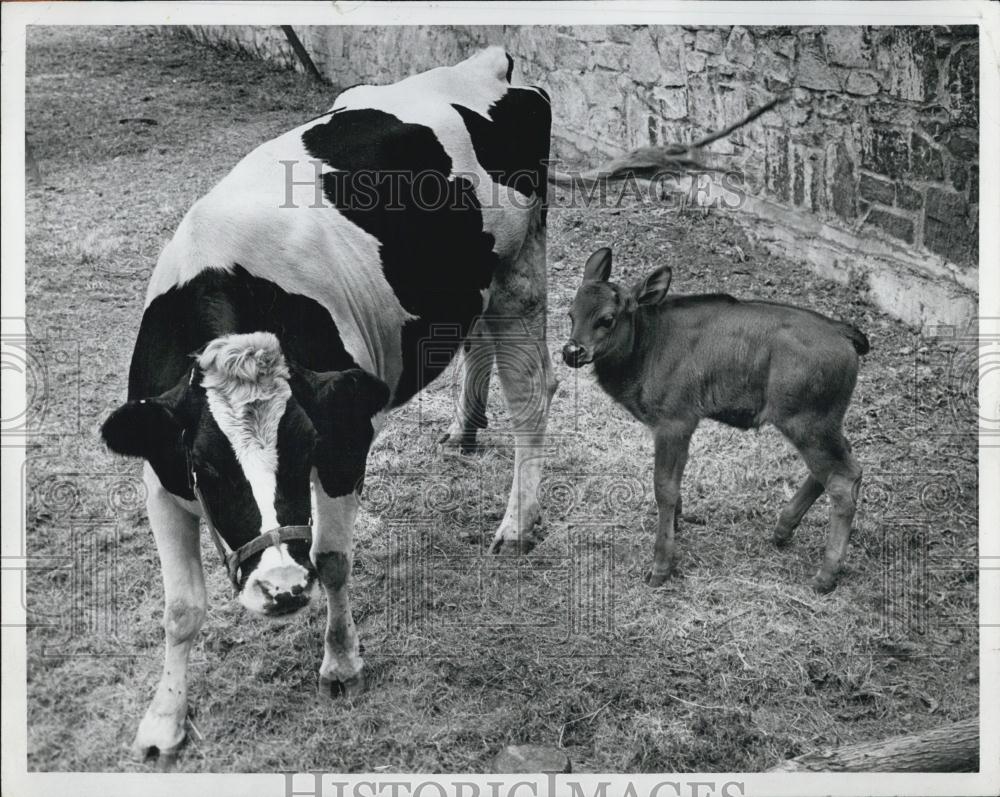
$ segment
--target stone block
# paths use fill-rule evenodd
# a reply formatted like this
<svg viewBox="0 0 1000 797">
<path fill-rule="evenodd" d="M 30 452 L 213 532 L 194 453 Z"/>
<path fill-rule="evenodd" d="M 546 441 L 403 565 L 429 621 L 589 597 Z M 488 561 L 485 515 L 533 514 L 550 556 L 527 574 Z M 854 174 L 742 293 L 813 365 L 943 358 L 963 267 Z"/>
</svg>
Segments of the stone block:
<svg viewBox="0 0 1000 797">
<path fill-rule="evenodd" d="M 894 204 L 896 191 L 893 183 L 867 174 L 862 174 L 859 179 L 859 195 L 866 200 L 884 205 L 890 206 Z"/>
<path fill-rule="evenodd" d="M 947 66 L 946 79 L 947 99 L 951 114 L 957 122 L 974 127 L 978 126 L 979 112 L 979 80 L 978 73 L 979 51 L 978 42 L 960 45 L 950 56 Z"/>
<path fill-rule="evenodd" d="M 978 161 L 979 152 L 978 130 L 963 127 L 949 130 L 940 137 L 934 135 L 935 139 L 940 138 L 945 147 L 953 157 L 966 162 Z"/>
<path fill-rule="evenodd" d="M 969 176 L 968 167 L 959 161 L 953 161 L 950 166 L 950 182 L 956 190 L 961 192 L 965 190 L 969 180 Z"/>
<path fill-rule="evenodd" d="M 709 57 L 705 53 L 695 50 L 687 50 L 684 57 L 686 70 L 690 72 L 700 72 L 704 70 Z"/>
<path fill-rule="evenodd" d="M 592 69 L 596 67 L 627 73 L 629 69 L 630 48 L 626 45 L 608 42 L 592 43 L 588 54 L 588 68 Z"/>
<path fill-rule="evenodd" d="M 917 27 L 892 27 L 885 32 L 876 53 L 876 66 L 888 77 L 886 88 L 891 95 L 902 99 L 921 102 L 931 100 L 935 96 L 939 73 L 933 28 Z"/>
<path fill-rule="evenodd" d="M 890 128 L 877 128 L 870 130 L 863 141 L 862 156 L 862 166 L 870 171 L 893 178 L 903 177 L 907 174 L 909 167 L 909 160 L 908 139 L 903 132 Z"/>
<path fill-rule="evenodd" d="M 695 49 L 702 52 L 717 54 L 723 53 L 723 41 L 721 33 L 717 30 L 713 29 L 697 29 L 694 45 Z"/>
<path fill-rule="evenodd" d="M 685 47 L 682 34 L 679 29 L 674 28 L 656 29 L 654 40 L 659 57 L 661 72 L 660 85 L 676 87 L 686 85 L 686 72 L 684 64 Z"/>
<path fill-rule="evenodd" d="M 957 263 L 969 262 L 975 243 L 974 225 L 969 225 L 969 205 L 960 194 L 936 187 L 932 187 L 927 190 L 924 230 L 924 245 L 929 249 L 947 259 Z"/>
<path fill-rule="evenodd" d="M 766 141 L 765 158 L 765 170 L 766 188 L 769 194 L 787 203 L 790 197 L 790 171 L 789 167 L 788 138 L 787 134 L 779 130 L 769 130 Z"/>
<path fill-rule="evenodd" d="M 494 759 L 493 772 L 500 774 L 562 774 L 571 772 L 571 763 L 567 756 L 560 749 L 538 745 L 511 745 L 503 749 Z"/>
<path fill-rule="evenodd" d="M 629 57 L 630 71 L 630 77 L 638 82 L 648 84 L 659 82 L 662 72 L 658 50 L 648 30 L 637 31 L 632 40 Z"/>
<path fill-rule="evenodd" d="M 913 220 L 879 208 L 873 208 L 865 219 L 865 225 L 877 228 L 896 239 L 913 244 L 915 227 Z"/>
<path fill-rule="evenodd" d="M 683 88 L 655 87 L 652 95 L 657 100 L 661 118 L 673 120 L 685 119 L 688 115 L 687 102 L 687 93 Z"/>
<path fill-rule="evenodd" d="M 836 91 L 840 89 L 840 83 L 835 70 L 814 52 L 806 51 L 801 56 L 797 65 L 796 78 L 796 83 L 806 88 L 818 90 Z"/>
<path fill-rule="evenodd" d="M 848 93 L 861 96 L 870 96 L 878 93 L 879 89 L 879 83 L 871 72 L 856 71 L 852 71 L 848 73 L 845 89 Z"/>
<path fill-rule="evenodd" d="M 855 164 L 845 144 L 841 140 L 827 150 L 827 158 L 828 184 L 832 207 L 835 213 L 845 220 L 853 220 L 857 215 L 858 210 L 855 183 Z"/>
<path fill-rule="evenodd" d="M 753 35 L 747 28 L 740 26 L 735 26 L 731 32 L 724 48 L 724 56 L 729 61 L 749 68 L 753 66 L 755 59 L 755 44 Z"/>
<path fill-rule="evenodd" d="M 938 181 L 944 179 L 944 170 L 941 152 L 924 137 L 915 132 L 911 134 L 910 146 L 911 152 L 912 174 L 921 179 Z"/>
<path fill-rule="evenodd" d="M 865 28 L 858 26 L 835 26 L 825 29 L 823 36 L 826 47 L 827 58 L 830 63 L 842 66 L 855 67 L 867 66 L 871 61 L 871 55 L 867 40 Z"/>
<path fill-rule="evenodd" d="M 896 203 L 899 208 L 910 210 L 919 210 L 923 208 L 924 200 L 923 193 L 919 190 L 903 182 L 896 183 Z"/>
</svg>

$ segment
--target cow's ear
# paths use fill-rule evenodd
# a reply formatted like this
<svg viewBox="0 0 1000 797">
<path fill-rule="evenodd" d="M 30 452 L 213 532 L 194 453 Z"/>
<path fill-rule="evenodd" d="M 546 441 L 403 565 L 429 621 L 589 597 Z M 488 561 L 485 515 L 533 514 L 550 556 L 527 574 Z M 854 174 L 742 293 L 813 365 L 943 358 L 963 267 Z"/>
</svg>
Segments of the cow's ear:
<svg viewBox="0 0 1000 797">
<path fill-rule="evenodd" d="M 174 446 L 183 428 L 170 401 L 160 397 L 129 401 L 114 411 L 101 426 L 101 436 L 110 450 L 123 455 L 148 459 L 156 454 Z"/>
<path fill-rule="evenodd" d="M 584 280 L 594 282 L 603 282 L 607 281 L 611 273 L 612 261 L 612 252 L 610 248 L 604 247 L 594 252 L 588 259 L 585 265 L 584 272 Z"/>
<path fill-rule="evenodd" d="M 655 305 L 660 303 L 665 297 L 672 279 L 672 271 L 670 267 L 664 266 L 651 273 L 636 287 L 635 294 L 637 305 Z"/>
<path fill-rule="evenodd" d="M 314 462 L 323 489 L 331 497 L 343 496 L 360 489 L 364 478 L 368 451 L 374 436 L 371 418 L 388 405 L 391 390 L 383 381 L 360 369 L 319 373 L 300 368 L 293 368 L 291 383 L 294 396 L 309 416 L 318 434 L 318 439 L 313 450 Z"/>
</svg>

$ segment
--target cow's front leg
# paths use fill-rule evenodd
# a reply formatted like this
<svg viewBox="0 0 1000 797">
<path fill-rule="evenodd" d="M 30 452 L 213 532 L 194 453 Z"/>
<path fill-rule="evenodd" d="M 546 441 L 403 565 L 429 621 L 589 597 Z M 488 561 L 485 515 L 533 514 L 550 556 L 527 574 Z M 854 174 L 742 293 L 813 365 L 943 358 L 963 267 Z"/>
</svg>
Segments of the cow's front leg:
<svg viewBox="0 0 1000 797">
<path fill-rule="evenodd" d="M 353 533 L 359 501 L 356 493 L 338 497 L 330 497 L 324 491 L 318 480 L 314 479 L 316 502 L 316 528 L 311 554 L 319 579 L 326 593 L 328 614 L 324 643 L 324 656 L 319 672 L 318 689 L 323 697 L 334 697 L 341 693 L 348 697 L 356 696 L 364 690 L 363 664 L 349 600 L 349 584 L 353 560 Z"/>
<path fill-rule="evenodd" d="M 150 466 L 146 463 L 144 476 L 147 492 L 147 509 L 161 564 L 164 593 L 165 662 L 163 672 L 153 700 L 139 726 L 132 748 L 135 755 L 141 759 L 158 755 L 161 768 L 170 767 L 184 738 L 188 705 L 186 679 L 189 653 L 206 614 L 207 600 L 200 554 L 198 518 L 181 507 L 162 485 Z"/>
<path fill-rule="evenodd" d="M 540 208 L 536 208 L 529 233 L 517 259 L 510 267 L 501 271 L 493 283 L 487 321 L 494 341 L 496 365 L 512 424 L 515 443 L 514 477 L 505 515 L 490 547 L 492 553 L 521 553 L 533 547 L 532 528 L 540 519 L 540 509 L 537 495 L 542 473 L 546 424 L 551 401 L 557 387 L 546 342 L 546 318 L 545 227 L 540 215 Z"/>
</svg>

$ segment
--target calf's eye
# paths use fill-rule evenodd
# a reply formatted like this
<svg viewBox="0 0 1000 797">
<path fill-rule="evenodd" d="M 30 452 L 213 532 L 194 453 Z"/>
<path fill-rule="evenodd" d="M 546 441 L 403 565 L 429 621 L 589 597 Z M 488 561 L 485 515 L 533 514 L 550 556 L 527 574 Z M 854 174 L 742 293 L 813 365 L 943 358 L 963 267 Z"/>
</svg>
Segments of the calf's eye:
<svg viewBox="0 0 1000 797">
<path fill-rule="evenodd" d="M 614 316 L 606 316 L 598 319 L 596 323 L 596 328 L 607 328 L 613 325 L 614 320 Z"/>
</svg>

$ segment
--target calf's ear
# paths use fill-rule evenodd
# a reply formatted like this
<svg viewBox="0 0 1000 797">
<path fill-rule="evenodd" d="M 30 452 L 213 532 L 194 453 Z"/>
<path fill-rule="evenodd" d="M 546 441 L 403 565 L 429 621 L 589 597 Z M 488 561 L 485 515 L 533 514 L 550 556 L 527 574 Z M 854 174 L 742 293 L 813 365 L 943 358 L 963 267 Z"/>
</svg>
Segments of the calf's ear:
<svg viewBox="0 0 1000 797">
<path fill-rule="evenodd" d="M 313 451 L 313 462 L 324 490 L 331 497 L 343 496 L 360 489 L 363 483 L 368 451 L 374 436 L 371 418 L 386 407 L 390 399 L 390 389 L 383 381 L 361 369 L 353 369 L 336 372 L 315 372 L 296 367 L 292 369 L 291 386 L 295 397 L 309 417 L 319 436 Z"/>
<path fill-rule="evenodd" d="M 170 401 L 162 397 L 128 401 L 112 413 L 102 424 L 100 434 L 110 450 L 123 455 L 148 459 L 167 449 L 174 447 L 182 430 L 182 425 L 176 415 Z"/>
<path fill-rule="evenodd" d="M 654 305 L 660 303 L 666 296 L 672 277 L 672 271 L 670 267 L 664 266 L 648 275 L 637 287 L 635 293 L 637 305 Z"/>
<path fill-rule="evenodd" d="M 588 259 L 585 265 L 584 272 L 584 280 L 594 282 L 603 282 L 607 281 L 611 273 L 612 261 L 612 252 L 610 248 L 604 247 L 594 252 Z"/>
</svg>

